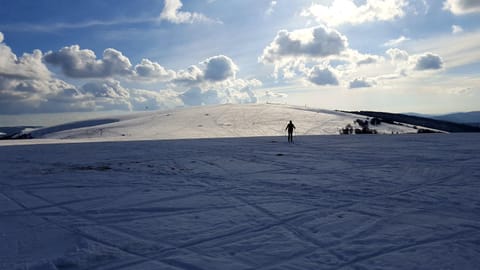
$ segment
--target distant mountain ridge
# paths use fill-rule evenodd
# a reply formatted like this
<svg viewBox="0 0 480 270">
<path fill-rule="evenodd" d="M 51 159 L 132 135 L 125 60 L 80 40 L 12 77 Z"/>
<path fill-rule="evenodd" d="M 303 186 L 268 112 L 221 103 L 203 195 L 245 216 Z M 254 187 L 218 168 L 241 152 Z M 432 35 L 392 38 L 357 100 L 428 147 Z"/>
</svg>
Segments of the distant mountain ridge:
<svg viewBox="0 0 480 270">
<path fill-rule="evenodd" d="M 448 121 L 450 122 L 466 124 L 476 126 L 480 126 L 480 111 L 473 111 L 471 112 L 465 112 L 455 113 L 431 117 L 438 120 Z"/>
<path fill-rule="evenodd" d="M 448 118 L 453 119 L 454 115 L 458 115 L 460 114 L 455 114 L 443 116 L 439 116 L 439 119 L 435 119 L 432 117 L 426 117 L 417 115 L 407 114 L 389 113 L 385 112 L 365 111 L 347 111 L 345 112 L 357 114 L 370 117 L 374 117 L 379 118 L 386 122 L 396 122 L 405 123 L 413 125 L 449 132 L 480 132 L 480 127 L 478 127 L 461 123 L 455 123 L 457 122 L 442 120 Z M 469 115 L 469 113 L 465 113 L 465 115 Z"/>
</svg>

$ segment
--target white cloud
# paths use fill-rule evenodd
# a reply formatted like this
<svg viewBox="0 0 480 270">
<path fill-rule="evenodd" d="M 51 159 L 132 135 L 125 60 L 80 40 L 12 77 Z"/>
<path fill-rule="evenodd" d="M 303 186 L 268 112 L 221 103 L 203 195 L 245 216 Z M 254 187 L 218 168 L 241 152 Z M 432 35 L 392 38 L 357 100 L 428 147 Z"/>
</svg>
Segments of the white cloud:
<svg viewBox="0 0 480 270">
<path fill-rule="evenodd" d="M 431 53 L 426 53 L 422 55 L 420 55 L 415 57 L 415 70 L 421 70 L 419 71 L 428 70 L 439 70 L 443 68 L 444 64 L 443 59 L 439 56 L 435 54 Z"/>
<path fill-rule="evenodd" d="M 0 113 L 19 113 L 45 111 L 53 111 L 57 110 L 44 105 L 50 100 L 54 100 L 58 103 L 59 107 L 65 107 L 74 108 L 79 110 L 86 105 L 81 102 L 75 102 L 72 105 L 70 101 L 81 101 L 81 95 L 74 86 L 58 79 L 52 78 L 51 73 L 42 61 L 43 53 L 37 49 L 31 54 L 26 53 L 18 58 L 6 44 L 0 42 Z"/>
<path fill-rule="evenodd" d="M 392 63 L 409 61 L 408 60 L 409 58 L 409 53 L 403 50 L 401 50 L 397 48 L 391 48 L 386 51 L 387 55 L 389 55 L 391 59 Z"/>
<path fill-rule="evenodd" d="M 178 70 L 176 78 L 171 82 L 176 83 L 191 85 L 199 84 L 199 83 L 203 82 L 204 78 L 204 72 L 199 68 L 195 65 L 193 65 L 184 70 Z"/>
<path fill-rule="evenodd" d="M 404 36 L 400 36 L 399 38 L 390 40 L 385 43 L 384 42 L 384 46 L 389 47 L 393 47 L 398 46 L 403 43 L 410 40 L 410 39 Z"/>
<path fill-rule="evenodd" d="M 209 58 L 203 62 L 205 66 L 204 78 L 207 80 L 216 82 L 217 81 L 221 81 L 225 80 L 229 78 L 235 78 L 236 73 L 238 70 L 238 68 L 231 58 L 223 55 L 220 55 Z"/>
<path fill-rule="evenodd" d="M 248 80 L 235 78 L 239 69 L 232 59 L 224 55 L 213 56 L 185 70 L 175 71 L 166 69 L 158 63 L 145 59 L 133 67 L 128 58 L 115 49 L 106 49 L 99 60 L 92 50 L 82 49 L 77 45 L 63 48 L 57 52 L 51 52 L 44 54 L 39 50 L 17 57 L 6 44 L 0 42 L 0 113 L 62 112 L 67 111 L 116 110 L 136 110 L 170 108 L 187 105 L 228 103 L 250 103 L 258 101 L 254 89 L 263 84 L 255 79 Z M 61 71 L 68 77 L 78 79 L 72 81 L 84 83 L 82 86 L 76 86 L 55 78 L 44 63 L 59 66 Z M 147 90 L 122 86 L 123 82 L 128 82 L 129 85 L 156 82 L 159 90 Z M 86 82 L 85 79 L 94 79 Z"/>
<path fill-rule="evenodd" d="M 191 106 L 208 105 L 223 103 L 221 99 L 218 95 L 217 91 L 213 90 L 209 90 L 205 91 L 198 87 L 194 87 L 186 91 L 179 96 L 185 105 Z"/>
<path fill-rule="evenodd" d="M 3 43 L 0 43 L 0 75 L 11 77 L 19 78 L 36 79 L 46 79 L 50 78 L 50 73 L 47 67 L 43 64 L 42 59 L 43 53 L 38 50 L 34 50 L 32 54 L 26 53 L 21 56 L 22 57 L 17 57 L 12 51 L 10 47 Z"/>
<path fill-rule="evenodd" d="M 321 4 L 313 4 L 302 12 L 302 15 L 308 17 L 313 17 L 318 22 L 333 26 L 345 24 L 359 24 L 376 21 L 391 21 L 397 18 L 403 17 L 405 14 L 404 9 L 408 3 L 406 0 L 384 0 L 380 1 L 376 0 L 366 0 L 364 4 L 357 5 L 355 0 L 335 0 L 328 6 Z"/>
<path fill-rule="evenodd" d="M 114 49 L 109 48 L 104 51 L 102 59 L 98 59 L 93 51 L 86 49 L 80 49 L 80 45 L 74 45 L 62 48 L 57 52 L 48 52 L 44 57 L 45 62 L 61 67 L 62 71 L 68 76 L 75 78 L 100 78 L 111 77 L 115 75 L 125 76 L 126 75 L 131 75 L 131 68 L 132 66 L 128 58 L 126 57 L 120 52 Z"/>
<path fill-rule="evenodd" d="M 454 34 L 458 34 L 464 32 L 463 28 L 461 26 L 457 25 L 452 25 L 452 33 Z"/>
<path fill-rule="evenodd" d="M 390 56 L 392 65 L 396 68 L 396 72 L 402 76 L 406 76 L 411 73 L 417 71 L 436 71 L 444 69 L 444 60 L 439 55 L 429 52 L 420 54 L 416 54 L 410 55 L 407 51 L 401 50 L 397 48 L 390 48 L 386 53 Z"/>
<path fill-rule="evenodd" d="M 261 57 L 260 56 L 260 61 L 264 63 L 273 63 L 280 62 L 286 59 L 288 60 L 292 58 L 303 57 L 318 58 L 327 57 L 333 55 L 338 55 L 344 51 L 348 46 L 348 42 L 346 37 L 337 31 L 320 25 L 319 27 L 307 29 L 303 29 L 290 32 L 286 30 L 279 31 L 272 43 L 265 48 Z"/>
<path fill-rule="evenodd" d="M 79 111 L 82 111 L 93 108 L 92 104 L 86 99 L 84 95 L 77 90 L 76 87 L 58 79 L 48 78 L 22 78 L 6 77 L 0 74 L 0 114 L 6 114 L 44 112 Z"/>
<path fill-rule="evenodd" d="M 200 22 L 209 23 L 218 22 L 200 13 L 180 11 L 183 5 L 180 0 L 165 0 L 165 4 L 159 18 L 166 21 L 177 24 L 182 24 L 186 23 L 190 24 Z"/>
<path fill-rule="evenodd" d="M 81 90 L 85 93 L 91 94 L 95 97 L 117 99 L 117 98 L 128 99 L 130 95 L 128 91 L 120 85 L 120 81 L 111 80 L 89 82 L 82 86 Z"/>
<path fill-rule="evenodd" d="M 229 80 L 224 82 L 219 85 L 208 85 L 204 88 L 197 86 L 188 89 L 178 96 L 186 105 L 191 106 L 206 105 L 230 103 L 255 103 L 258 101 L 258 97 L 253 89 L 261 85 L 261 82 L 257 80 L 249 80 L 238 79 L 234 80 Z"/>
<path fill-rule="evenodd" d="M 148 81 L 157 82 L 163 82 L 173 80 L 176 76 L 176 72 L 172 70 L 168 70 L 157 62 L 153 62 L 148 59 L 142 59 L 141 63 L 134 66 L 135 75 L 133 79 L 138 79 L 142 80 L 143 79 Z"/>
<path fill-rule="evenodd" d="M 184 104 L 179 97 L 178 93 L 170 90 L 155 91 L 139 89 L 129 89 L 130 95 L 130 100 L 131 106 L 133 110 L 146 110 L 169 109 L 184 106 Z"/>
<path fill-rule="evenodd" d="M 2 32 L 0 32 L 0 42 L 1 44 L 4 40 L 4 36 Z"/>
<path fill-rule="evenodd" d="M 82 86 L 81 91 L 85 94 L 92 97 L 95 102 L 96 110 L 133 110 L 130 101 L 130 95 L 128 90 L 121 86 L 120 82 L 110 79 L 110 80 L 90 82 Z"/>
<path fill-rule="evenodd" d="M 267 16 L 268 14 L 268 16 L 273 14 L 275 10 L 276 4 L 277 6 L 277 1 L 271 1 L 269 7 L 265 13 Z"/>
<path fill-rule="evenodd" d="M 235 78 L 238 68 L 231 58 L 223 55 L 220 55 L 211 57 L 200 63 L 200 67 L 193 65 L 187 69 L 178 71 L 176 78 L 171 82 L 195 86 L 206 83 L 216 83 Z"/>
<path fill-rule="evenodd" d="M 317 85 L 323 86 L 326 85 L 339 85 L 339 82 L 337 77 L 331 68 L 319 66 L 317 66 L 319 65 L 315 66 L 309 71 L 308 78 L 309 81 Z"/>
<path fill-rule="evenodd" d="M 456 15 L 461 15 L 473 13 L 480 13 L 480 1 L 476 0 L 446 0 L 444 3 L 444 10 L 447 10 L 451 12 Z"/>
</svg>

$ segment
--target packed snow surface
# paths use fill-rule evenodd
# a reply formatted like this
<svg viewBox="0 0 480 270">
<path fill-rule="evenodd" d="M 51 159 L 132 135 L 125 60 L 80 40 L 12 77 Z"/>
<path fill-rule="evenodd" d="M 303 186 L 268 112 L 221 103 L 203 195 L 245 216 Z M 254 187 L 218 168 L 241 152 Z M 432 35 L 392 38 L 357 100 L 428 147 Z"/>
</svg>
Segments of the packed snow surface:
<svg viewBox="0 0 480 270">
<path fill-rule="evenodd" d="M 186 269 L 190 270 L 213 269 L 477 269 L 480 264 L 480 139 L 478 134 L 311 136 L 337 134 L 339 129 L 362 117 L 338 112 L 280 105 L 257 104 L 201 107 L 163 112 L 151 112 L 75 122 L 33 131 L 34 140 L 0 141 L 0 269 L 58 270 L 63 269 Z M 383 124 L 375 128 L 380 134 L 413 133 L 417 131 L 409 126 Z M 297 128 L 294 144 L 287 144 L 284 130 L 288 120 L 293 120 Z"/>
<path fill-rule="evenodd" d="M 480 139 L 478 134 L 436 134 L 430 135 L 298 136 L 295 144 L 288 144 L 285 137 L 264 137 L 69 143 L 62 140 L 39 144 L 22 145 L 16 142 L 4 142 L 0 149 L 0 269 L 123 269 L 354 269 L 478 269 L 480 261 Z"/>
</svg>

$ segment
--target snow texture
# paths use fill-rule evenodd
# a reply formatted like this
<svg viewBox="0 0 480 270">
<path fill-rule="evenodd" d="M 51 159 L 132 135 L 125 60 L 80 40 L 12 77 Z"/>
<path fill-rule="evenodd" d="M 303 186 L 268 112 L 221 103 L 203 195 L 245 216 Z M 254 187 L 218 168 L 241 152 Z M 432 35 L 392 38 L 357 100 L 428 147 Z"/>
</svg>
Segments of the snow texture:
<svg viewBox="0 0 480 270">
<path fill-rule="evenodd" d="M 285 137 L 267 137 L 121 141 L 53 140 L 2 141 L 0 149 L 0 269 L 173 269 L 477 269 L 480 264 L 480 146 L 479 134 L 454 134 L 331 136 L 297 136 L 295 144 L 288 144 Z M 219 124 L 229 116 L 205 116 L 199 112 L 199 116 L 216 119 Z"/>
</svg>

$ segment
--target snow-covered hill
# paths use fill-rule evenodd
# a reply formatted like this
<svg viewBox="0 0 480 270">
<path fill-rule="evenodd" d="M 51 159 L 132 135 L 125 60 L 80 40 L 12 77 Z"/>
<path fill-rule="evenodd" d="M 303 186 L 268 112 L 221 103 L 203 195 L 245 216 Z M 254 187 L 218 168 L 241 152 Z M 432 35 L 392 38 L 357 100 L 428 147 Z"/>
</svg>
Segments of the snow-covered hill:
<svg viewBox="0 0 480 270">
<path fill-rule="evenodd" d="M 122 116 L 115 118 L 90 120 L 41 129 L 31 133 L 35 138 L 82 139 L 90 138 L 101 139 L 121 138 L 126 139 L 165 139 L 198 138 L 239 137 L 264 136 L 285 136 L 285 127 L 289 120 L 294 120 L 297 135 L 328 135 L 339 134 L 339 129 L 348 124 L 353 124 L 353 120 L 366 118 L 361 116 L 326 110 L 319 110 L 292 106 L 268 104 L 240 105 L 227 104 L 227 105 L 197 107 L 181 109 L 170 111 L 148 112 Z M 380 134 L 403 133 L 417 133 L 414 129 L 410 127 L 385 124 L 375 127 Z"/>
</svg>

